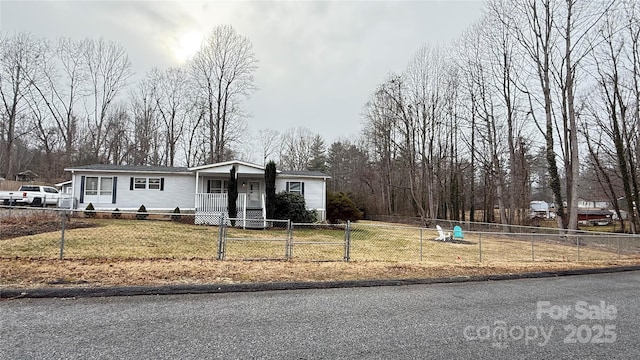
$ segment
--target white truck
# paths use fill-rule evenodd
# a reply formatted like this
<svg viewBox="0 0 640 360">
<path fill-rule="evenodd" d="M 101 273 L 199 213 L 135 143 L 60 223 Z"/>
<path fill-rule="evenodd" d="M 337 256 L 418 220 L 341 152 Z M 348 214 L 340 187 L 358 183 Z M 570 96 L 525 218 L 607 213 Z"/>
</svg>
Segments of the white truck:
<svg viewBox="0 0 640 360">
<path fill-rule="evenodd" d="M 56 188 L 48 186 L 34 185 L 23 185 L 16 191 L 0 191 L 0 203 L 5 205 L 40 206 L 57 205 L 60 198 L 60 194 Z"/>
</svg>

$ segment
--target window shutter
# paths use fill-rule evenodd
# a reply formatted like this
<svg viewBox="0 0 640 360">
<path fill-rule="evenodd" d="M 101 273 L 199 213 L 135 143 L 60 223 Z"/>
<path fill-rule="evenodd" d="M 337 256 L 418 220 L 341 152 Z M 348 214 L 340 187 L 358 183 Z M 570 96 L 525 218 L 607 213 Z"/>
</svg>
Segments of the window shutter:
<svg viewBox="0 0 640 360">
<path fill-rule="evenodd" d="M 205 192 L 210 193 L 211 191 L 211 180 L 207 180 L 207 191 Z"/>
<path fill-rule="evenodd" d="M 112 204 L 115 204 L 116 202 L 117 183 L 117 177 L 114 176 L 113 178 L 112 187 Z"/>
<path fill-rule="evenodd" d="M 290 190 L 290 182 L 286 182 L 286 192 L 289 192 Z"/>
<path fill-rule="evenodd" d="M 164 178 L 161 178 L 160 181 L 160 191 L 164 191 Z"/>
<path fill-rule="evenodd" d="M 132 177 L 130 177 L 130 190 L 134 190 L 134 178 Z"/>
<path fill-rule="evenodd" d="M 301 182 L 301 188 L 302 194 L 303 196 L 305 192 L 304 189 L 304 182 Z"/>
<path fill-rule="evenodd" d="M 81 176 L 80 187 L 80 195 L 79 202 L 82 203 L 84 202 L 84 194 L 85 180 L 85 176 Z"/>
</svg>

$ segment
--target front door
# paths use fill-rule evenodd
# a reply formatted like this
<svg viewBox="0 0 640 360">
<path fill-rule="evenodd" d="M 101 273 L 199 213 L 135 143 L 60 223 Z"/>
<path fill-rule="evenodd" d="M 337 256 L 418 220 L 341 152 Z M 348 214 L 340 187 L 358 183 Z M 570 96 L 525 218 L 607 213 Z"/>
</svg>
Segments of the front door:
<svg viewBox="0 0 640 360">
<path fill-rule="evenodd" d="M 261 199 L 260 186 L 260 182 L 255 182 L 251 181 L 248 185 L 249 185 L 248 192 L 247 197 L 248 195 L 247 206 L 249 208 L 262 208 Z"/>
</svg>

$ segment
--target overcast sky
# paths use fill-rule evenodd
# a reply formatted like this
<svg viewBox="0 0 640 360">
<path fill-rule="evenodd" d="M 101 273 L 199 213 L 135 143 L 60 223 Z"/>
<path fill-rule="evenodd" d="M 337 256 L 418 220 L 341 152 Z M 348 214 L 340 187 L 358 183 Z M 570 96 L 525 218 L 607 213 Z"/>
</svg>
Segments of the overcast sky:
<svg viewBox="0 0 640 360">
<path fill-rule="evenodd" d="M 78 39 L 103 37 L 117 42 L 126 48 L 138 80 L 153 67 L 163 69 L 181 64 L 197 47 L 201 38 L 216 25 L 229 24 L 252 42 L 259 62 L 255 78 L 258 90 L 245 105 L 252 115 L 248 125 L 255 130 L 267 128 L 283 132 L 294 127 L 304 127 L 322 136 L 328 145 L 335 140 L 357 136 L 361 128 L 361 112 L 369 96 L 390 72 L 401 72 L 422 44 L 448 44 L 472 23 L 481 17 L 482 1 L 302 1 L 278 2 L 256 1 L 14 1 L 0 0 L 0 30 L 4 32 L 24 31 L 54 40 L 62 36 Z"/>
</svg>

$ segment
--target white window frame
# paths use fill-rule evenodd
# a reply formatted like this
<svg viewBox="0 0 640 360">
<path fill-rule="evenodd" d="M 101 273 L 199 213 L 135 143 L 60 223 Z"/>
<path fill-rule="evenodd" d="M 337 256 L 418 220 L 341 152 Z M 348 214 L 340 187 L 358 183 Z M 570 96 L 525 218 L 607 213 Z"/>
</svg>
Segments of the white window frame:
<svg viewBox="0 0 640 360">
<path fill-rule="evenodd" d="M 133 190 L 161 190 L 161 183 L 162 181 L 160 177 L 133 177 Z"/>
<path fill-rule="evenodd" d="M 113 193 L 113 182 L 114 176 L 86 176 L 85 179 L 84 196 L 85 198 L 89 197 L 96 196 L 100 197 L 105 196 L 111 197 Z M 108 189 L 103 189 L 103 180 L 110 180 L 110 185 Z M 93 181 L 90 179 L 95 179 L 96 189 L 90 189 L 88 185 Z"/>
<path fill-rule="evenodd" d="M 292 193 L 298 194 L 302 196 L 304 196 L 303 187 L 304 187 L 303 184 L 305 182 L 299 181 L 288 181 L 286 186 L 287 188 L 287 192 Z M 294 190 L 292 187 L 293 184 L 296 184 L 298 188 Z"/>
</svg>

